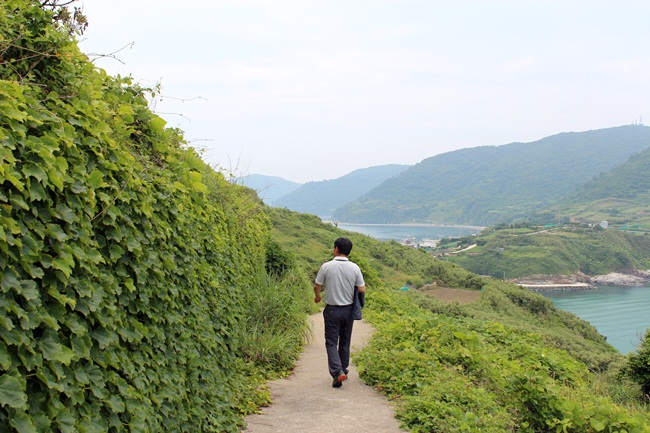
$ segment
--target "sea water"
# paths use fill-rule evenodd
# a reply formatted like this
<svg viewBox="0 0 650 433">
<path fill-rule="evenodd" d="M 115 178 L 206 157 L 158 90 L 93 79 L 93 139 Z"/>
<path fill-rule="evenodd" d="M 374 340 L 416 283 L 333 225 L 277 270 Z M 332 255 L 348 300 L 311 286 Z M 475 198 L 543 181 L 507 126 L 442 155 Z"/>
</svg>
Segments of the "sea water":
<svg viewBox="0 0 650 433">
<path fill-rule="evenodd" d="M 595 327 L 599 333 L 607 337 L 607 341 L 623 354 L 636 350 L 647 328 L 650 328 L 650 287 L 629 287 L 607 286 L 589 290 L 545 291 L 539 292 L 553 301 L 556 307 L 575 314 Z"/>
<path fill-rule="evenodd" d="M 382 241 L 389 240 L 393 240 L 400 241 L 409 238 L 419 242 L 423 239 L 430 239 L 434 240 L 451 237 L 463 237 L 481 232 L 482 227 L 456 226 L 443 226 L 407 224 L 390 225 L 386 224 L 348 224 L 340 223 L 336 226 L 341 229 L 361 233 Z"/>
</svg>

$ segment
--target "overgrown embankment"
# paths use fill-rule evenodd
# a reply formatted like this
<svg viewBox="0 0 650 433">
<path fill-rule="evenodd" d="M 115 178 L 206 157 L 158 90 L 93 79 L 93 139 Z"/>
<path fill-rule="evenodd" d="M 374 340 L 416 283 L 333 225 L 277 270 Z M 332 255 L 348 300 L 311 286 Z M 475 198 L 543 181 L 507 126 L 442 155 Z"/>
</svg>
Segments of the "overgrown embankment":
<svg viewBox="0 0 650 433">
<path fill-rule="evenodd" d="M 412 431 L 463 432 L 548 431 L 587 432 L 650 431 L 650 423 L 646 412 L 628 408 L 627 402 L 611 396 L 602 375 L 587 368 L 607 367 L 617 356 L 606 348 L 603 340 L 586 326 L 578 333 L 587 332 L 574 347 L 563 347 L 573 331 L 562 323 L 562 317 L 535 294 L 520 296 L 524 291 L 513 286 L 510 290 L 489 283 L 484 289 L 480 305 L 472 304 L 452 307 L 415 293 L 386 290 L 376 291 L 366 317 L 379 329 L 371 345 L 355 358 L 362 378 L 397 402 L 399 419 Z"/>
<path fill-rule="evenodd" d="M 148 109 L 145 90 L 125 79 L 109 77 L 86 60 L 67 30 L 59 27 L 37 1 L 6 0 L 0 6 L 0 306 L 0 430 L 25 432 L 182 431 L 237 431 L 244 406 L 253 400 L 254 385 L 245 373 L 238 346 L 246 310 L 264 271 L 268 224 L 256 195 L 225 181 L 184 144 L 180 131 L 166 128 L 163 120 Z"/>
</svg>

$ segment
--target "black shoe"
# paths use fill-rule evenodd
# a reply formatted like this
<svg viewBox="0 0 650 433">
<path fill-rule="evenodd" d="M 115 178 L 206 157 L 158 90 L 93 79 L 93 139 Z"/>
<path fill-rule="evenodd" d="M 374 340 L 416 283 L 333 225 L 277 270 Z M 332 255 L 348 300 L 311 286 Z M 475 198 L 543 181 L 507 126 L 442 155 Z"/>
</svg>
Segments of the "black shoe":
<svg viewBox="0 0 650 433">
<path fill-rule="evenodd" d="M 334 377 L 332 385 L 333 387 L 337 388 L 342 386 L 342 382 L 347 379 L 347 374 L 343 371 L 339 371 L 339 373 Z"/>
</svg>

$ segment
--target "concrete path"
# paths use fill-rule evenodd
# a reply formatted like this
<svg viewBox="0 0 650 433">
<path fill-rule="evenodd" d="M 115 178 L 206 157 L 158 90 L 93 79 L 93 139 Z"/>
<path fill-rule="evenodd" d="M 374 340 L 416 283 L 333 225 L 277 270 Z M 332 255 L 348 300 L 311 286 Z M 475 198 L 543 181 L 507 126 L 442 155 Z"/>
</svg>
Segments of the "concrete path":
<svg viewBox="0 0 650 433">
<path fill-rule="evenodd" d="M 354 365 L 350 365 L 348 378 L 339 389 L 331 386 L 332 380 L 328 373 L 326 353 L 324 345 L 324 332 L 322 312 L 309 317 L 313 323 L 313 341 L 305 349 L 293 372 L 289 377 L 269 383 L 273 403 L 259 414 L 250 415 L 245 419 L 249 427 L 243 432 L 250 433 L 397 433 L 403 432 L 394 416 L 394 409 L 388 401 L 372 388 L 362 383 Z M 372 327 L 362 321 L 355 321 L 352 342 L 352 352 L 358 351 L 369 339 L 373 331 Z"/>
</svg>

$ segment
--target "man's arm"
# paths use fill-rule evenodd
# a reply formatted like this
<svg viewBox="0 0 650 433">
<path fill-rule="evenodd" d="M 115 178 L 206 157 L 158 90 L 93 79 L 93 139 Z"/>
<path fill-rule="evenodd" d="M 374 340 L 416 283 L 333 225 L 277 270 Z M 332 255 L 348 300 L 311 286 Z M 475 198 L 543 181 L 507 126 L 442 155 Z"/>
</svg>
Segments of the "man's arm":
<svg viewBox="0 0 650 433">
<path fill-rule="evenodd" d="M 314 301 L 315 303 L 319 303 L 322 299 L 321 297 L 321 293 L 322 285 L 315 283 L 314 284 L 314 292 L 315 296 Z M 365 291 L 365 286 L 364 289 Z"/>
<path fill-rule="evenodd" d="M 362 286 L 357 286 L 357 291 L 360 293 L 365 293 L 366 291 L 366 286 L 364 285 Z"/>
</svg>

